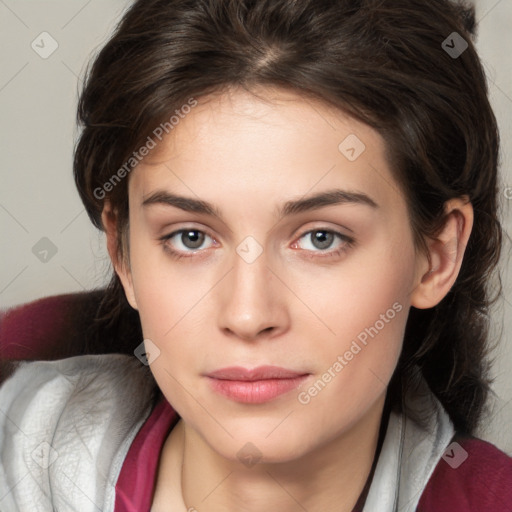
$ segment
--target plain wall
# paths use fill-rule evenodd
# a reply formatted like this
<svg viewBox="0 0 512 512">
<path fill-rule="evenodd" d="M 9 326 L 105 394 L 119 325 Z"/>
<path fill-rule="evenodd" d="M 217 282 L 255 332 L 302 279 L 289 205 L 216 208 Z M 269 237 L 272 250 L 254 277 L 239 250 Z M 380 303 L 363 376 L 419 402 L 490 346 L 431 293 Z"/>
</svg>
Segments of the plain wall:
<svg viewBox="0 0 512 512">
<path fill-rule="evenodd" d="M 75 2 L 70 0 L 29 2 L 18 0 L 0 2 L 1 63 L 0 72 L 0 138 L 2 146 L 1 159 L 0 222 L 2 241 L 0 276 L 0 306 L 4 308 L 46 296 L 94 288 L 105 284 L 110 270 L 103 238 L 92 226 L 77 195 L 72 176 L 72 152 L 77 133 L 75 118 L 78 84 L 89 57 L 105 40 L 128 3 L 124 0 L 110 0 Z M 488 74 L 491 98 L 500 125 L 502 140 L 502 195 L 504 228 L 511 233 L 512 178 L 512 0 L 477 0 L 479 25 L 478 48 Z M 505 298 L 497 306 L 493 319 L 493 335 L 501 337 L 496 352 L 494 397 L 486 426 L 481 435 L 512 455 L 512 279 L 506 258 L 503 264 Z M 44 48 L 39 47 L 39 52 L 48 51 L 54 43 L 46 36 L 38 36 L 43 32 L 48 32 L 59 47 L 45 60 L 31 47 L 44 37 Z M 48 250 L 48 262 L 40 261 L 34 252 L 41 254 L 41 250 Z M 506 242 L 505 253 L 510 253 L 510 243 Z"/>
</svg>

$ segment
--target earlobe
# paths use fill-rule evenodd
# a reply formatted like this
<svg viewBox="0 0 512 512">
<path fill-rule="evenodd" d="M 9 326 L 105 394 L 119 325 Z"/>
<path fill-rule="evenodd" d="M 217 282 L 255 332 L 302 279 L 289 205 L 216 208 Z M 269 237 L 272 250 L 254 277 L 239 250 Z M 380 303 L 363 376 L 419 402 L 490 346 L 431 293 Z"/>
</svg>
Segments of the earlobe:
<svg viewBox="0 0 512 512">
<path fill-rule="evenodd" d="M 427 309 L 436 306 L 448 293 L 455 282 L 460 271 L 466 247 L 470 236 L 473 223 L 473 207 L 467 198 L 458 198 L 448 201 L 445 205 L 446 221 L 441 231 L 436 238 L 427 240 L 429 259 L 430 266 L 425 270 L 425 257 L 418 273 L 417 285 L 411 294 L 411 305 L 419 309 Z"/>
<path fill-rule="evenodd" d="M 119 250 L 119 237 L 117 229 L 117 220 L 115 212 L 111 209 L 110 205 L 106 200 L 102 213 L 102 222 L 106 235 L 107 248 L 113 267 L 121 282 L 125 292 L 126 297 L 129 303 L 134 309 L 138 309 L 135 297 L 131 272 L 129 265 L 129 257 Z"/>
</svg>

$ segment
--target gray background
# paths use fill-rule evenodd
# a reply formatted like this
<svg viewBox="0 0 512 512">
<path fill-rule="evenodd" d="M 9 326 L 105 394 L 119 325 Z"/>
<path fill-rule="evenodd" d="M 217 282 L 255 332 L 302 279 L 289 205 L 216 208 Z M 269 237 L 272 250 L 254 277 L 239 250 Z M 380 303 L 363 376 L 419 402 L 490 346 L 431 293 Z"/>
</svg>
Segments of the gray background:
<svg viewBox="0 0 512 512">
<path fill-rule="evenodd" d="M 79 79 L 91 54 L 104 43 L 119 17 L 128 4 L 127 0 L 41 1 L 0 0 L 0 31 L 2 42 L 0 49 L 0 129 L 1 153 L 0 226 L 3 244 L 0 269 L 0 307 L 5 308 L 45 296 L 94 288 L 105 284 L 111 270 L 102 235 L 93 228 L 76 193 L 72 176 L 72 152 L 77 133 L 75 115 Z M 502 140 L 502 175 L 501 195 L 504 227 L 511 234 L 512 177 L 512 0 L 477 0 L 479 31 L 477 45 L 488 74 L 491 97 L 500 125 Z M 508 269 L 510 261 L 505 258 L 503 266 L 505 296 L 496 307 L 493 318 L 493 337 L 499 341 L 494 354 L 495 395 L 485 427 L 480 435 L 512 455 L 512 279 Z M 54 53 L 44 60 L 30 45 L 43 32 L 49 33 L 59 46 Z M 50 249 L 45 263 L 35 256 L 33 246 Z M 48 36 L 44 36 L 46 46 L 38 51 L 48 51 L 52 43 Z M 505 257 L 511 252 L 508 241 L 505 246 Z M 52 242 L 39 242 L 46 237 Z"/>
</svg>

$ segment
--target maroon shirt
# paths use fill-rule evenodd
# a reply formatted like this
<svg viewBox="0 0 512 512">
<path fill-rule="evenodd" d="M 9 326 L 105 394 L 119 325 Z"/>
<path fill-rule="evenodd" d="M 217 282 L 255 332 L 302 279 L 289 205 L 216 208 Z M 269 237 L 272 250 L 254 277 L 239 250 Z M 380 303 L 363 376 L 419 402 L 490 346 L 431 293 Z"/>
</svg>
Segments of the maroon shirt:
<svg viewBox="0 0 512 512">
<path fill-rule="evenodd" d="M 512 459 L 493 445 L 487 442 L 474 438 L 461 438 L 455 437 L 455 441 L 467 452 L 468 457 L 460 466 L 454 469 L 442 458 L 437 466 L 434 473 L 430 479 L 418 505 L 417 512 L 512 512 Z"/>
</svg>

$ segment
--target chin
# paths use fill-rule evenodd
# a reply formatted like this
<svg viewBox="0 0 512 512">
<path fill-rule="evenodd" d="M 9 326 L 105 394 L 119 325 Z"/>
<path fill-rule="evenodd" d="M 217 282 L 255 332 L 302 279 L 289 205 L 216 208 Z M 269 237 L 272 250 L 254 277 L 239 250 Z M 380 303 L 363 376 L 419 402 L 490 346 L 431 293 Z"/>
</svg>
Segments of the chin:
<svg viewBox="0 0 512 512">
<path fill-rule="evenodd" d="M 237 421 L 235 426 L 226 421 L 225 425 L 228 431 L 234 435 L 233 439 L 223 431 L 220 435 L 212 435 L 211 430 L 206 436 L 201 434 L 213 450 L 226 459 L 240 462 L 249 467 L 257 463 L 284 463 L 293 461 L 305 455 L 313 448 L 312 444 L 313 438 L 312 433 L 303 427 L 301 428 L 291 423 L 285 429 L 282 425 L 276 428 L 280 421 L 274 421 L 273 427 L 269 429 L 267 421 L 259 427 L 249 418 L 245 422 Z"/>
</svg>

